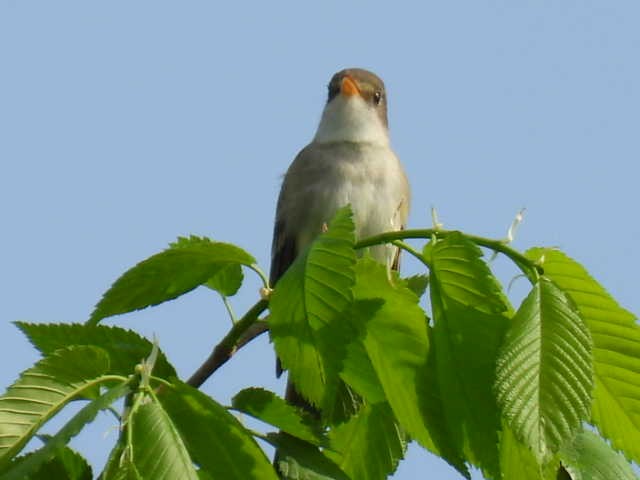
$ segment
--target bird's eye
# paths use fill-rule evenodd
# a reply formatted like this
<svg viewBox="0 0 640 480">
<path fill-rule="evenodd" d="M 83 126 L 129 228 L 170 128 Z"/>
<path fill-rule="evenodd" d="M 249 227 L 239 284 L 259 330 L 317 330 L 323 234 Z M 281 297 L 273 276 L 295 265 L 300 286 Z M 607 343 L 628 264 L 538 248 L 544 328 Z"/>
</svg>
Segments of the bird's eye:
<svg viewBox="0 0 640 480">
<path fill-rule="evenodd" d="M 376 91 L 373 96 L 373 100 L 375 104 L 375 105 L 379 105 L 381 103 L 382 97 L 382 92 L 380 91 Z"/>
</svg>

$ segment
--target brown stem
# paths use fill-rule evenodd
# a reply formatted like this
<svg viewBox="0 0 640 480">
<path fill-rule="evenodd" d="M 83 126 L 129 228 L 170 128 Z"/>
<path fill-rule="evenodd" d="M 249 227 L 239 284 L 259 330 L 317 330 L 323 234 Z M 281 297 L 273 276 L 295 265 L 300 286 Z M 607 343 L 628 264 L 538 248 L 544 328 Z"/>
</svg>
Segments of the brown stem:
<svg viewBox="0 0 640 480">
<path fill-rule="evenodd" d="M 219 368 L 225 363 L 241 348 L 255 338 L 269 329 L 265 321 L 259 321 L 258 317 L 268 306 L 268 300 L 260 300 L 239 320 L 222 340 L 219 344 L 217 344 L 210 355 L 205 361 L 187 381 L 188 384 L 195 387 L 199 387 Z"/>
</svg>

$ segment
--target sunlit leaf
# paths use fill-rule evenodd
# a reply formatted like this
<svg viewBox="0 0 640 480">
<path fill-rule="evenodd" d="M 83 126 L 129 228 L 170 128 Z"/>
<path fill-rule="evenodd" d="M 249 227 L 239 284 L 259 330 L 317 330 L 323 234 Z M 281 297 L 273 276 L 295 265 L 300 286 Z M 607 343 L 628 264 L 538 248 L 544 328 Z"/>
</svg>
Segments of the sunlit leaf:
<svg viewBox="0 0 640 480">
<path fill-rule="evenodd" d="M 481 260 L 482 252 L 477 246 L 461 234 L 456 232 L 433 244 L 429 243 L 425 251 L 432 262 L 437 260 L 437 264 L 432 266 L 438 274 L 439 289 L 442 294 L 464 306 L 471 307 L 486 313 L 500 313 L 507 312 L 510 308 L 508 302 L 497 281 L 485 263 Z"/>
<path fill-rule="evenodd" d="M 593 355 L 595 384 L 592 408 L 592 421 L 602 434 L 611 441 L 614 447 L 621 450 L 630 458 L 640 463 L 640 329 L 633 314 L 621 307 L 587 272 L 581 265 L 558 250 L 537 248 L 527 252 L 528 257 L 541 263 L 547 276 L 568 294 L 588 326 L 593 340 Z"/>
<path fill-rule="evenodd" d="M 535 457 L 529 448 L 517 439 L 511 430 L 507 425 L 503 425 L 500 442 L 500 462 L 502 478 L 506 480 L 508 479 L 527 480 L 558 480 L 559 459 L 556 459 L 544 467 L 540 466 Z"/>
<path fill-rule="evenodd" d="M 498 360 L 496 387 L 498 399 L 507 422 L 519 439 L 532 449 L 539 463 L 543 463 L 558 451 L 562 443 L 571 438 L 581 428 L 581 423 L 589 418 L 593 381 L 592 376 L 591 341 L 588 330 L 563 292 L 549 279 L 542 277 L 536 284 L 515 315 Z"/>
<path fill-rule="evenodd" d="M 3 475 L 2 480 L 22 480 L 26 477 L 28 478 L 35 472 L 37 472 L 44 463 L 50 461 L 58 451 L 62 448 L 88 424 L 94 420 L 99 411 L 103 410 L 109 407 L 117 400 L 130 392 L 130 386 L 126 383 L 121 383 L 108 390 L 102 395 L 88 403 L 77 413 L 54 435 L 50 437 L 45 445 Z"/>
<path fill-rule="evenodd" d="M 109 370 L 109 358 L 106 352 L 97 347 L 71 347 L 60 350 L 38 362 L 35 366 L 23 372 L 19 378 L 0 399 L 0 466 L 11 457 L 19 452 L 43 424 L 60 410 L 69 402 L 100 382 L 100 377 Z"/>
</svg>

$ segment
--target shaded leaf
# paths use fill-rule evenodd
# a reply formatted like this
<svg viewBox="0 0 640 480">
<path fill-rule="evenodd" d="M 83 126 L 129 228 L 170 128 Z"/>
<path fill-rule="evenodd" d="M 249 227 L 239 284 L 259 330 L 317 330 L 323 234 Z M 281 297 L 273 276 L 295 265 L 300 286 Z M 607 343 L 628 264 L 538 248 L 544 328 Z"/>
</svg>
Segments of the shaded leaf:
<svg viewBox="0 0 640 480">
<path fill-rule="evenodd" d="M 36 470 L 29 474 L 29 480 L 91 480 L 93 476 L 91 467 L 81 455 L 67 447 L 62 447 L 55 452 L 55 456 L 40 465 Z M 30 458 L 37 453 L 32 452 L 25 455 L 14 460 L 14 464 L 16 465 Z"/>
<path fill-rule="evenodd" d="M 102 480 L 143 480 L 143 478 L 138 471 L 134 463 L 130 459 L 125 459 L 122 463 L 117 470 L 113 471 L 113 475 L 108 477 L 105 476 Z"/>
<path fill-rule="evenodd" d="M 531 448 L 539 463 L 543 463 L 558 451 L 562 443 L 571 438 L 580 428 L 581 422 L 588 419 L 591 401 L 592 385 L 591 341 L 588 330 L 564 294 L 549 279 L 542 277 L 535 285 L 515 315 L 498 360 L 496 387 L 498 400 L 506 420 L 518 438 Z"/>
<path fill-rule="evenodd" d="M 136 409 L 129 420 L 132 428 L 132 439 L 133 461 L 136 471 L 142 479 L 157 480 L 171 480 L 175 479 L 196 480 L 198 476 L 183 441 L 170 417 L 157 402 L 149 402 Z"/>
<path fill-rule="evenodd" d="M 319 236 L 303 254 L 299 255 L 283 276 L 279 279 L 270 301 L 269 325 L 271 338 L 283 367 L 289 371 L 289 377 L 295 385 L 297 391 L 313 405 L 322 408 L 323 414 L 330 416 L 338 386 L 341 353 L 336 355 L 335 349 L 345 348 L 351 338 L 340 333 L 344 327 L 339 324 L 342 314 L 352 301 L 351 288 L 354 282 L 353 265 L 355 261 L 353 223 L 351 211 L 346 207 L 339 210 L 329 226 L 327 232 Z M 333 351 L 324 352 L 327 348 Z"/>
<path fill-rule="evenodd" d="M 370 318 L 353 316 L 351 321 L 360 323 L 358 330 L 366 333 L 363 344 L 382 388 L 394 414 L 403 429 L 423 446 L 440 455 L 467 477 L 468 472 L 446 429 L 446 424 L 441 414 L 442 401 L 429 364 L 430 347 L 425 314 L 418 305 L 418 298 L 410 289 L 398 284 L 391 284 L 385 267 L 367 258 L 359 259 L 356 268 L 357 281 L 353 291 L 357 302 L 366 301 L 372 307 L 379 301 L 379 308 L 369 308 Z"/>
<path fill-rule="evenodd" d="M 314 424 L 313 419 L 305 412 L 290 405 L 283 399 L 271 392 L 260 388 L 248 388 L 241 391 L 232 398 L 232 407 L 270 424 L 296 437 L 319 446 L 323 441 L 319 426 Z"/>
<path fill-rule="evenodd" d="M 277 448 L 277 456 L 276 461 L 282 480 L 350 480 L 348 476 L 330 459 L 326 456 L 314 445 L 286 434 L 281 433 L 277 434 L 268 434 L 264 439 Z"/>
<path fill-rule="evenodd" d="M 371 300 L 355 300 L 345 315 L 345 320 L 360 328 L 360 330 L 354 329 L 357 333 L 347 347 L 346 355 L 343 361 L 343 366 L 339 376 L 362 397 L 372 404 L 386 402 L 386 395 L 366 350 L 363 343 L 366 332 L 365 326 L 368 320 L 374 316 L 384 303 L 383 299 L 375 299 Z"/>
<path fill-rule="evenodd" d="M 573 480 L 566 469 L 562 466 L 560 466 L 559 471 L 558 469 L 557 475 L 555 480 Z"/>
<path fill-rule="evenodd" d="M 38 324 L 23 322 L 15 322 L 16 326 L 25 334 L 36 349 L 46 356 L 61 348 L 71 345 L 91 345 L 101 348 L 109 354 L 109 371 L 104 373 L 128 375 L 134 372 L 135 366 L 150 354 L 153 346 L 150 341 L 133 331 L 114 326 L 77 324 Z M 159 352 L 153 374 L 164 379 L 178 376 L 175 370 L 169 363 L 163 353 Z"/>
<path fill-rule="evenodd" d="M 224 296 L 234 296 L 242 285 L 243 277 L 242 267 L 240 263 L 236 264 L 232 263 L 223 267 L 216 272 L 205 284 L 208 287 Z M 178 239 L 170 244 L 170 248 L 188 248 L 197 245 L 209 245 L 215 243 L 208 238 L 192 235 L 188 237 L 178 237 Z"/>
<path fill-rule="evenodd" d="M 117 443 L 112 450 L 99 480 L 140 480 L 142 479 L 135 465 L 132 461 L 130 454 L 125 454 L 125 444 L 127 440 L 122 434 Z"/>
<path fill-rule="evenodd" d="M 227 297 L 235 295 L 241 287 L 244 277 L 241 266 L 237 264 L 231 264 L 221 269 L 204 284 L 211 289 L 218 292 L 222 295 Z"/>
<path fill-rule="evenodd" d="M 71 347 L 59 350 L 38 362 L 35 366 L 23 372 L 19 378 L 0 399 L 0 466 L 11 457 L 18 453 L 44 423 L 64 407 L 67 403 L 81 395 L 85 391 L 100 383 L 100 377 L 109 370 L 109 359 L 106 352 L 98 348 L 86 347 Z"/>
<path fill-rule="evenodd" d="M 136 265 L 121 276 L 104 295 L 94 310 L 89 320 L 88 324 L 96 324 L 103 318 L 145 308 L 165 302 L 186 293 L 203 284 L 230 265 L 253 265 L 256 259 L 235 245 L 195 237 L 154 255 Z"/>
<path fill-rule="evenodd" d="M 572 480 L 638 480 L 632 468 L 622 455 L 614 451 L 602 438 L 590 431 L 582 431 L 570 442 L 561 448 L 560 455 L 563 465 L 570 475 Z"/>
<path fill-rule="evenodd" d="M 264 480 L 278 480 L 275 472 L 268 459 L 247 430 L 224 408 L 208 396 L 194 388 L 182 383 L 178 383 L 170 387 L 166 388 L 158 398 L 178 431 L 193 461 L 214 480 L 243 480 L 254 478 Z"/>
<path fill-rule="evenodd" d="M 425 274 L 418 274 L 405 278 L 403 280 L 408 288 L 419 298 L 423 296 L 427 289 L 429 282 L 429 276 Z"/>
<path fill-rule="evenodd" d="M 587 272 L 581 265 L 561 252 L 553 249 L 534 248 L 525 253 L 532 260 L 541 262 L 546 275 L 568 294 L 590 330 L 593 343 L 594 390 L 592 408 L 592 421 L 601 433 L 610 440 L 615 448 L 623 451 L 630 458 L 640 463 L 640 329 L 633 314 L 621 307 Z"/>
<path fill-rule="evenodd" d="M 434 326 L 433 331 L 435 358 L 440 393 L 445 400 L 444 407 L 448 430 L 458 447 L 473 464 L 479 466 L 489 478 L 499 478 L 498 432 L 500 428 L 500 415 L 492 389 L 495 379 L 495 361 L 509 320 L 503 314 L 510 309 L 504 302 L 498 283 L 485 263 L 481 260 L 482 252 L 472 243 L 463 237 L 454 234 L 436 243 L 430 250 L 431 279 L 430 288 Z"/>
<path fill-rule="evenodd" d="M 396 423 L 395 418 L 388 404 L 381 403 L 373 406 L 364 405 L 357 414 L 344 423 L 332 429 L 330 433 L 331 449 L 326 452 L 327 457 L 334 460 L 337 465 L 352 479 L 365 480 L 384 480 L 396 469 L 399 462 L 403 457 L 406 449 L 406 439 L 404 434 Z"/>
</svg>

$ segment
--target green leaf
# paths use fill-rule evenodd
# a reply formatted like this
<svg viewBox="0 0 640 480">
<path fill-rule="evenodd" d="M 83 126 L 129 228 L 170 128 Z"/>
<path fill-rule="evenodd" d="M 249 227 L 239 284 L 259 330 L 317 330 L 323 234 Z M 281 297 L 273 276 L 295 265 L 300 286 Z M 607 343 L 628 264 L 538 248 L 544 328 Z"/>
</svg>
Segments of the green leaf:
<svg viewBox="0 0 640 480">
<path fill-rule="evenodd" d="M 624 456 L 614 451 L 602 438 L 590 431 L 584 431 L 577 434 L 573 441 L 563 446 L 560 452 L 562 463 L 571 476 L 572 480 L 638 480 L 631 466 L 625 459 Z"/>
<path fill-rule="evenodd" d="M 25 334 L 36 349 L 46 356 L 61 348 L 71 345 L 89 345 L 98 347 L 106 351 L 110 355 L 109 371 L 104 373 L 127 375 L 133 373 L 136 366 L 151 353 L 153 345 L 150 341 L 133 331 L 114 326 L 78 324 L 38 324 L 22 322 L 15 322 L 16 326 Z M 156 376 L 163 378 L 170 378 L 178 376 L 175 370 L 169 363 L 163 353 L 159 352 L 153 373 Z"/>
<path fill-rule="evenodd" d="M 194 240 L 186 240 L 141 262 L 123 274 L 103 296 L 90 317 L 88 324 L 96 324 L 104 318 L 141 309 L 174 299 L 205 283 L 230 265 L 253 265 L 256 259 L 235 245 L 194 237 Z"/>
<path fill-rule="evenodd" d="M 426 291 L 429 283 L 429 276 L 425 274 L 418 274 L 403 279 L 407 287 L 416 294 L 417 297 L 422 297 Z"/>
<path fill-rule="evenodd" d="M 640 463 L 640 329 L 633 314 L 621 307 L 587 272 L 579 263 L 557 250 L 537 248 L 528 251 L 526 255 L 530 258 L 541 263 L 547 276 L 568 294 L 588 326 L 593 340 L 593 356 L 595 385 L 592 408 L 592 421 L 601 433 L 612 442 L 614 448 L 622 450 L 628 457 Z"/>
<path fill-rule="evenodd" d="M 573 480 L 567 471 L 564 467 L 560 466 L 559 470 L 558 470 L 556 478 L 553 480 Z"/>
<path fill-rule="evenodd" d="M 330 433 L 331 449 L 326 451 L 326 455 L 331 459 L 352 479 L 365 480 L 384 480 L 395 470 L 406 449 L 406 439 L 404 434 L 396 423 L 395 418 L 388 404 L 381 403 L 373 406 L 364 405 L 359 412 L 348 421 L 332 429 Z"/>
<path fill-rule="evenodd" d="M 418 304 L 418 298 L 412 291 L 400 284 L 391 283 L 385 267 L 367 258 L 359 259 L 356 268 L 357 281 L 354 290 L 355 301 L 365 301 L 372 307 L 378 302 L 380 308 L 371 308 L 369 318 L 351 317 L 352 322 L 362 322 L 357 330 L 366 332 L 363 344 L 386 397 L 396 418 L 405 431 L 426 448 L 440 455 L 466 476 L 468 475 L 465 465 L 450 439 L 441 412 L 442 402 L 429 364 L 430 350 L 426 316 Z"/>
<path fill-rule="evenodd" d="M 33 367 L 23 372 L 19 378 L 0 399 L 0 466 L 20 451 L 42 425 L 70 401 L 78 397 L 85 391 L 100 383 L 102 375 L 109 370 L 109 359 L 107 353 L 96 347 L 71 347 L 57 351 L 40 361 Z"/>
<path fill-rule="evenodd" d="M 272 392 L 259 388 L 247 388 L 235 395 L 232 400 L 232 405 L 234 409 L 241 411 L 278 428 L 296 437 L 316 445 L 321 445 L 323 441 L 319 426 L 314 424 L 314 420 L 305 412 L 290 405 Z"/>
<path fill-rule="evenodd" d="M 2 476 L 2 480 L 22 480 L 26 477 L 28 478 L 39 469 L 42 464 L 48 461 L 76 435 L 81 431 L 84 426 L 94 420 L 99 411 L 107 408 L 121 397 L 130 393 L 130 386 L 126 383 L 120 383 L 109 390 L 101 396 L 87 404 L 64 425 L 56 434 L 51 437 L 43 447 L 36 451 L 9 471 Z"/>
<path fill-rule="evenodd" d="M 502 479 L 533 480 L 557 480 L 557 472 L 559 465 L 559 460 L 556 459 L 543 469 L 538 464 L 536 459 L 530 449 L 518 440 L 507 425 L 503 425 L 500 442 L 500 462 Z"/>
<path fill-rule="evenodd" d="M 437 265 L 432 265 L 438 274 L 439 289 L 442 294 L 464 306 L 471 307 L 483 312 L 491 314 L 509 312 L 510 306 L 499 284 L 485 263 L 481 260 L 482 252 L 475 244 L 459 233 L 454 233 L 434 244 L 429 243 L 425 249 L 425 258 L 430 258 L 432 262 L 437 261 Z"/>
<path fill-rule="evenodd" d="M 204 284 L 209 288 L 220 293 L 223 296 L 229 297 L 235 295 L 241 287 L 244 277 L 241 266 L 236 264 L 231 264 L 221 269 Z"/>
<path fill-rule="evenodd" d="M 243 278 L 242 265 L 238 263 L 225 266 L 215 273 L 205 284 L 208 287 L 224 296 L 234 296 L 242 285 Z M 209 245 L 213 243 L 209 238 L 192 235 L 188 237 L 178 237 L 177 241 L 170 244 L 171 248 L 188 248 L 197 245 Z"/>
<path fill-rule="evenodd" d="M 198 390 L 183 383 L 178 383 L 166 389 L 158 397 L 178 431 L 193 460 L 214 480 L 244 480 L 254 478 L 264 480 L 278 480 L 275 472 L 268 459 L 247 430 L 230 414 L 220 405 L 212 399 Z"/>
<path fill-rule="evenodd" d="M 589 418 L 592 388 L 591 341 L 588 330 L 562 291 L 546 277 L 541 277 L 515 315 L 498 360 L 496 387 L 498 400 L 506 420 L 518 438 L 531 448 L 540 463 L 544 463 L 559 450 L 562 443 L 571 438 L 580 429 L 581 423 Z"/>
<path fill-rule="evenodd" d="M 355 392 L 372 404 L 386 402 L 386 395 L 363 343 L 366 332 L 367 321 L 374 316 L 384 303 L 380 298 L 372 300 L 355 300 L 345 315 L 345 320 L 356 326 L 352 341 L 347 347 L 346 355 L 343 361 L 343 366 L 340 376 Z M 358 333 L 357 327 L 361 327 Z"/>
<path fill-rule="evenodd" d="M 282 480 L 351 480 L 348 476 L 330 459 L 314 445 L 286 434 L 281 433 L 277 434 L 268 434 L 263 438 L 277 449 L 276 461 Z"/>
<path fill-rule="evenodd" d="M 118 468 L 112 472 L 108 472 L 110 476 L 104 476 L 99 480 L 143 480 L 143 478 L 138 471 L 135 465 L 132 461 L 128 459 L 124 459 Z"/>
<path fill-rule="evenodd" d="M 299 393 L 313 405 L 322 408 L 324 415 L 329 415 L 339 383 L 340 360 L 346 353 L 336 353 L 336 349 L 345 348 L 351 338 L 340 334 L 344 327 L 340 325 L 342 315 L 352 301 L 351 287 L 354 281 L 353 266 L 355 262 L 353 223 L 351 211 L 347 206 L 339 210 L 329 226 L 328 231 L 317 238 L 306 252 L 298 256 L 292 265 L 278 282 L 270 301 L 270 314 L 269 319 L 270 335 L 283 367 L 289 371 L 289 376 Z"/>
<path fill-rule="evenodd" d="M 162 406 L 155 402 L 151 402 L 143 405 L 134 411 L 130 420 L 132 427 L 132 439 L 133 461 L 140 478 L 152 480 L 171 480 L 176 479 L 197 480 L 198 476 L 183 441 L 172 420 Z"/>
<path fill-rule="evenodd" d="M 125 450 L 127 440 L 124 435 L 120 435 L 118 441 L 112 450 L 102 473 L 98 478 L 100 480 L 143 480 L 130 456 L 131 449 Z"/>
<path fill-rule="evenodd" d="M 439 390 L 445 400 L 444 409 L 448 429 L 457 445 L 471 463 L 480 467 L 488 478 L 499 478 L 498 432 L 500 428 L 500 415 L 492 389 L 495 379 L 495 361 L 509 320 L 502 314 L 510 309 L 503 301 L 503 296 L 494 277 L 487 266 L 481 259 L 482 253 L 479 248 L 462 236 L 454 234 L 437 243 L 431 248 L 429 262 L 431 269 L 430 291 L 434 324 L 433 332 L 435 357 Z"/>
<path fill-rule="evenodd" d="M 40 465 L 38 469 L 30 474 L 28 480 L 92 480 L 93 476 L 91 467 L 83 457 L 78 453 L 67 447 L 62 447 L 55 452 L 55 456 Z M 32 452 L 15 459 L 14 464 L 17 465 L 28 460 L 37 453 Z"/>
<path fill-rule="evenodd" d="M 101 480 L 127 480 L 127 476 L 123 475 L 125 467 L 124 466 L 125 455 L 122 454 L 125 450 L 125 439 L 123 435 L 120 435 L 118 440 L 112 449 L 103 470 L 98 478 Z"/>
<path fill-rule="evenodd" d="M 198 470 L 197 472 L 200 480 L 212 480 L 212 477 L 206 472 L 202 470 Z"/>
</svg>

